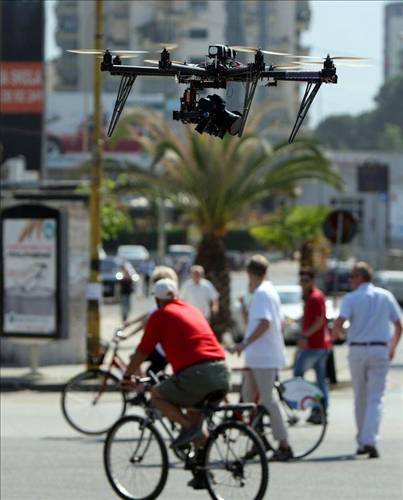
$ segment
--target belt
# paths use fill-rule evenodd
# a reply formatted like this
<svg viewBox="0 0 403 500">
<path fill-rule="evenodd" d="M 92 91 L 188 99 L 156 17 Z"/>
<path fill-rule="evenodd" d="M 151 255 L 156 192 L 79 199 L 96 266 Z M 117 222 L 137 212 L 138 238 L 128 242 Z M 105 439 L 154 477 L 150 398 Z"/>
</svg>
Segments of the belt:
<svg viewBox="0 0 403 500">
<path fill-rule="evenodd" d="M 351 346 L 386 346 L 389 344 L 386 342 L 352 342 L 348 345 Z"/>
<path fill-rule="evenodd" d="M 223 358 L 212 358 L 210 359 L 206 359 L 192 364 L 181 369 L 176 372 L 176 375 L 189 368 L 199 365 L 210 363 L 216 363 L 225 361 L 225 359 Z"/>
</svg>

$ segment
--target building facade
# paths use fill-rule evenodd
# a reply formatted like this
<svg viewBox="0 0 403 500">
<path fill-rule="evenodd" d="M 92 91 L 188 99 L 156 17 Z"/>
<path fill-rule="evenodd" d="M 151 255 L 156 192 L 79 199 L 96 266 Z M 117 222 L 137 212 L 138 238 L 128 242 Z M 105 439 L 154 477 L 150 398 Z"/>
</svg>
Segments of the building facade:
<svg viewBox="0 0 403 500">
<path fill-rule="evenodd" d="M 337 209 L 345 209 L 351 211 L 358 223 L 358 233 L 351 244 L 351 253 L 361 260 L 369 260 L 377 269 L 386 266 L 388 255 L 392 249 L 403 250 L 403 223 L 402 219 L 403 207 L 403 171 L 401 167 L 403 163 L 403 154 L 371 151 L 329 151 L 328 155 L 333 167 L 344 180 L 344 189 L 341 193 L 320 181 L 311 181 L 303 183 L 301 193 L 296 203 L 312 205 L 325 205 Z M 374 167 L 385 174 L 377 178 L 373 177 L 369 169 Z M 374 182 L 367 182 L 371 176 Z M 366 176 L 364 180 L 362 173 Z"/>
<path fill-rule="evenodd" d="M 160 50 L 159 43 L 175 43 L 179 46 L 172 51 L 171 59 L 193 63 L 204 62 L 209 45 L 213 43 L 259 47 L 271 50 L 302 54 L 306 54 L 308 50 L 300 45 L 301 33 L 309 27 L 310 15 L 309 2 L 305 0 L 274 1 L 246 0 L 185 0 L 111 1 L 105 0 L 104 5 L 103 46 L 115 49 L 143 49 L 151 52 L 147 58 L 158 59 Z M 58 79 L 57 90 L 91 90 L 93 59 L 87 56 L 79 56 L 65 52 L 68 48 L 93 47 L 94 2 L 74 0 L 59 0 L 56 9 L 58 24 L 56 40 L 63 52 L 56 64 L 56 71 Z M 280 82 L 277 88 L 258 87 L 256 94 L 255 106 L 270 100 L 274 107 L 268 118 L 272 139 L 278 139 L 287 136 L 294 121 L 299 104 L 300 86 L 294 82 Z M 140 78 L 136 82 L 134 91 L 141 93 L 164 93 L 170 101 L 177 103 L 185 87 L 176 85 L 174 79 L 160 78 Z M 242 110 L 243 98 L 243 89 L 241 84 L 231 84 L 222 95 L 227 101 L 229 109 Z M 106 75 L 104 79 L 104 90 L 115 91 L 120 80 Z M 241 61 L 253 60 L 253 54 L 243 54 L 238 55 Z M 278 63 L 280 58 L 266 56 L 266 63 Z M 142 57 L 133 59 L 133 64 L 142 64 Z"/>
<path fill-rule="evenodd" d="M 403 72 L 403 2 L 396 2 L 385 5 L 384 18 L 384 74 L 385 80 L 397 75 Z"/>
</svg>

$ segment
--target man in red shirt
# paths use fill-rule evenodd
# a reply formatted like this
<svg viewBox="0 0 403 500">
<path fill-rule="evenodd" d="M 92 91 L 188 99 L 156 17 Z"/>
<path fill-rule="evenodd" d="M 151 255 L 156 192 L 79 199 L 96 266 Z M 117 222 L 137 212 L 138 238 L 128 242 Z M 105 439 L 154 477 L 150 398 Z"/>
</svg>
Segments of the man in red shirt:
<svg viewBox="0 0 403 500">
<path fill-rule="evenodd" d="M 331 343 L 330 336 L 327 325 L 325 299 L 323 293 L 314 285 L 315 274 L 313 268 L 303 268 L 300 272 L 300 283 L 303 291 L 304 309 L 301 337 L 294 367 L 294 376 L 303 376 L 307 370 L 313 368 L 316 374 L 317 385 L 323 394 L 323 401 L 325 409 L 328 407 L 328 389 L 326 377 L 326 365 Z M 310 419 L 313 424 L 318 416 L 313 412 Z"/>
<path fill-rule="evenodd" d="M 171 420 L 180 424 L 184 429 L 171 446 L 180 447 L 194 440 L 202 439 L 206 435 L 200 425 L 200 416 L 198 412 L 187 411 L 185 415 L 180 407 L 190 407 L 199 403 L 211 392 L 222 392 L 222 398 L 229 389 L 229 371 L 225 361 L 225 353 L 203 315 L 197 308 L 178 299 L 177 283 L 169 279 L 161 279 L 154 285 L 154 294 L 158 309 L 148 318 L 143 336 L 124 374 L 124 379 L 128 380 L 134 372 L 138 374 L 141 364 L 145 361 L 156 345 L 160 343 L 173 369 L 174 375 L 152 387 L 151 394 L 153 405 Z"/>
</svg>

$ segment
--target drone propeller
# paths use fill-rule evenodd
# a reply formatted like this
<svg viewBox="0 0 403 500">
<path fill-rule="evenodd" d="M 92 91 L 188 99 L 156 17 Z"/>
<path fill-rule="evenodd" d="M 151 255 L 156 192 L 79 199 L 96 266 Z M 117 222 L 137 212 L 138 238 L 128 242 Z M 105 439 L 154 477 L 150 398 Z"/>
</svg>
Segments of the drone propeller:
<svg viewBox="0 0 403 500">
<path fill-rule="evenodd" d="M 341 66 L 346 67 L 354 67 L 361 68 L 372 67 L 372 65 L 370 64 L 356 64 L 352 63 L 340 62 L 341 63 L 337 63 L 337 67 Z M 298 64 L 303 65 L 323 65 L 325 60 L 319 61 L 314 61 L 308 60 L 310 61 L 303 61 Z M 298 62 L 297 61 L 293 61 L 293 63 L 298 63 Z"/>
<path fill-rule="evenodd" d="M 298 62 L 290 62 L 292 63 L 288 63 L 280 64 L 270 65 L 270 67 L 276 70 L 279 69 L 287 70 L 288 69 L 302 69 L 300 68 L 304 65 Z"/>
<path fill-rule="evenodd" d="M 120 57 L 130 56 L 140 54 L 145 54 L 149 52 L 147 51 L 121 50 L 112 50 L 106 49 L 113 55 L 117 55 Z M 72 53 L 88 55 L 103 55 L 105 52 L 105 50 L 89 49 L 69 49 L 68 52 Z"/>
<path fill-rule="evenodd" d="M 159 52 L 164 49 L 168 51 L 171 51 L 177 48 L 178 46 L 178 44 L 174 43 L 168 43 L 158 42 L 160 43 L 152 44 L 152 52 Z"/>
<path fill-rule="evenodd" d="M 290 57 L 294 57 L 294 55 L 293 54 L 280 52 L 272 51 L 265 50 L 254 47 L 235 46 L 231 46 L 231 48 L 235 50 L 240 52 L 255 53 L 259 51 L 265 54 L 272 55 L 285 56 Z"/>
<path fill-rule="evenodd" d="M 327 57 L 317 56 L 310 56 L 298 55 L 297 58 L 302 59 L 311 59 L 315 60 L 320 59 L 322 60 L 321 64 L 323 64 L 323 61 L 327 59 L 328 56 L 331 60 L 359 61 L 364 60 L 369 60 L 369 58 L 368 57 L 358 56 L 332 56 L 328 55 Z"/>
</svg>

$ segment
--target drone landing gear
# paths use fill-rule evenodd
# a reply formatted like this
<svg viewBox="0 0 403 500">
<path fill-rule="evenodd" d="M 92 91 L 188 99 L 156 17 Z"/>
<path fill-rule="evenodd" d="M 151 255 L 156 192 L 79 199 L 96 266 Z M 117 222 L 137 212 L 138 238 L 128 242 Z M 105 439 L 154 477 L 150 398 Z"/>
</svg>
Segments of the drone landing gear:
<svg viewBox="0 0 403 500">
<path fill-rule="evenodd" d="M 129 75 L 131 76 L 124 75 L 121 80 L 118 91 L 113 112 L 107 133 L 107 137 L 111 137 L 122 111 L 135 80 L 136 76 Z"/>
<path fill-rule="evenodd" d="M 295 123 L 288 140 L 289 143 L 292 143 L 297 134 L 300 127 L 313 101 L 321 86 L 322 82 L 316 82 L 312 90 L 313 82 L 308 82 L 298 113 Z"/>
<path fill-rule="evenodd" d="M 241 137 L 245 127 L 247 119 L 256 89 L 257 85 L 260 75 L 250 80 L 248 80 L 246 86 L 244 101 L 243 111 L 242 116 L 242 121 L 237 136 Z"/>
</svg>

